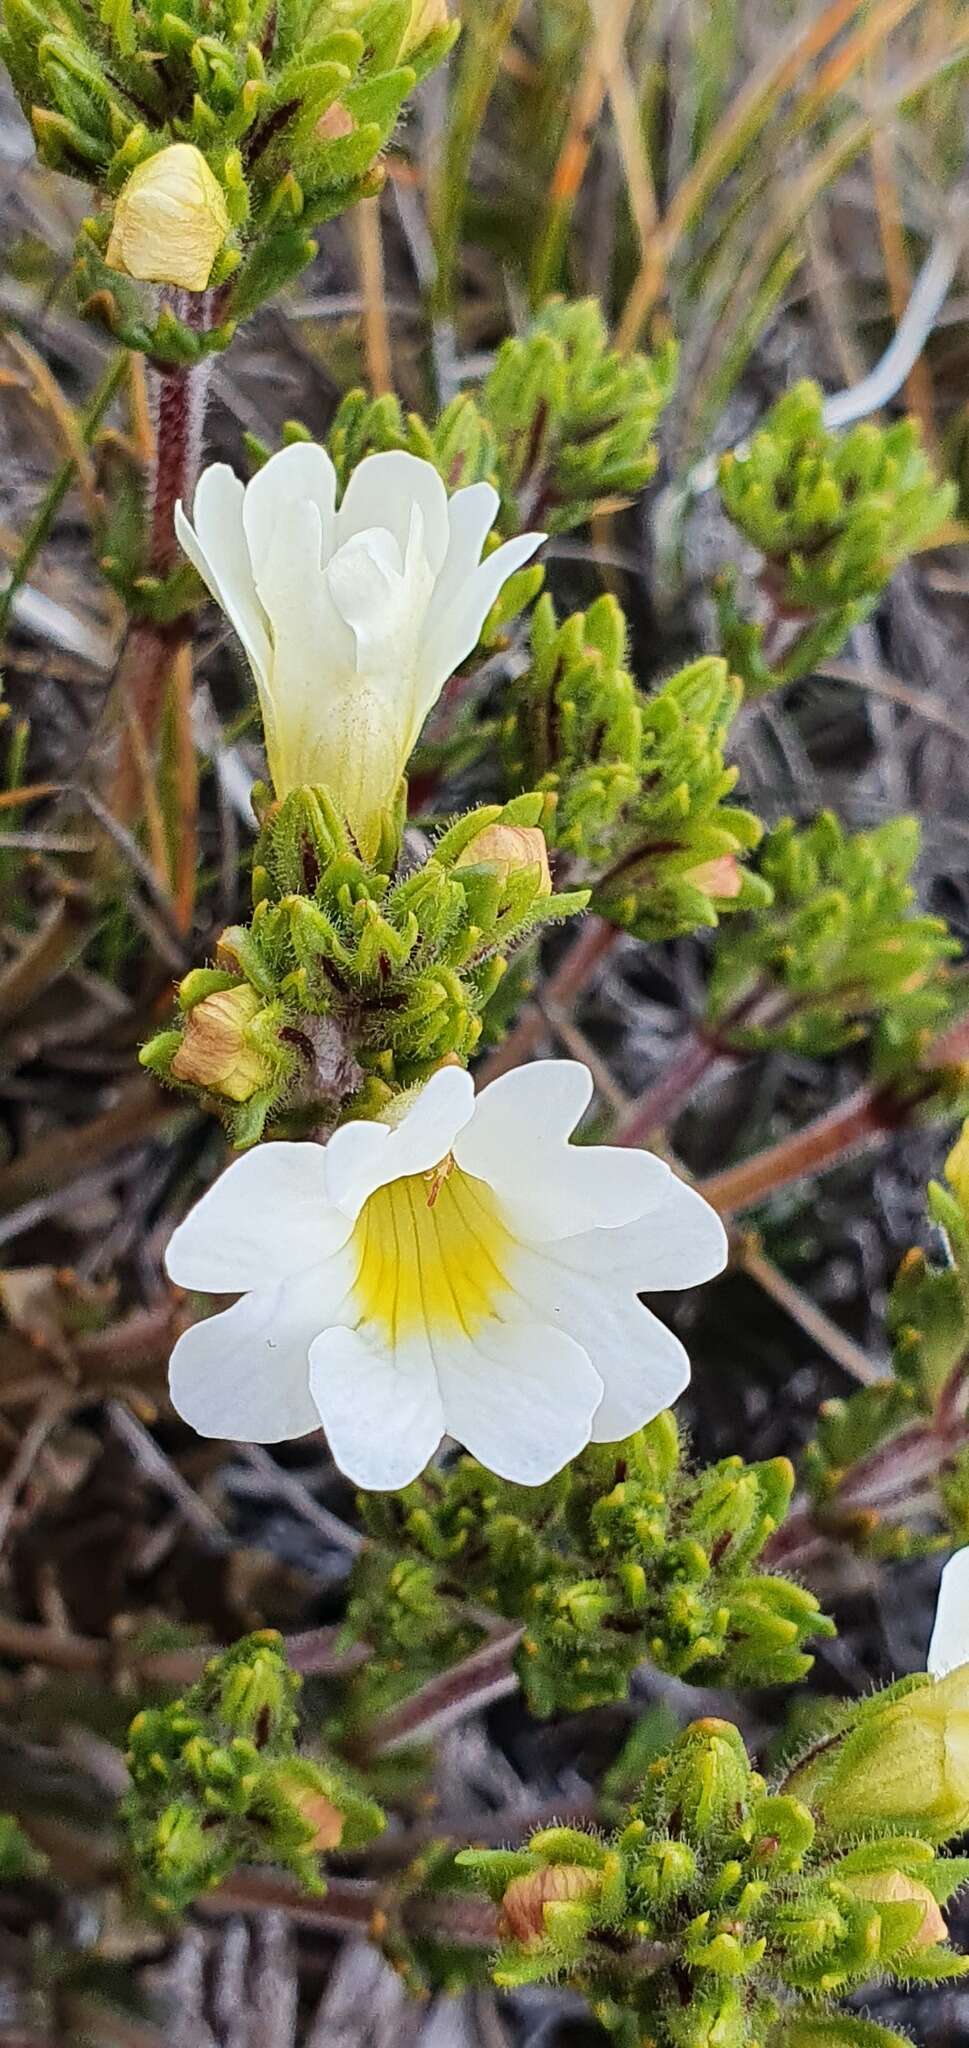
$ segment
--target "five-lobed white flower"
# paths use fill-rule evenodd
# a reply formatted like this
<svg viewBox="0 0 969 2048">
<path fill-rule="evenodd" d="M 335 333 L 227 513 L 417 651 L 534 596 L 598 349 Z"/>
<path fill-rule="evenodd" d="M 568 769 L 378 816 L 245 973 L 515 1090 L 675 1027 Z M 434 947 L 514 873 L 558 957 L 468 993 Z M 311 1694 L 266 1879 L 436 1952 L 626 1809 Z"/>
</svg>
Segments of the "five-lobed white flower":
<svg viewBox="0 0 969 2048">
<path fill-rule="evenodd" d="M 278 798 L 305 784 L 322 784 L 350 825 L 362 854 L 371 858 L 378 846 L 381 814 L 390 806 L 424 720 L 451 676 L 477 645 L 485 619 L 508 578 L 531 558 L 546 536 L 528 532 L 480 559 L 499 507 L 497 492 L 483 481 L 449 496 L 434 465 L 401 451 L 368 456 L 353 472 L 338 510 L 334 466 L 323 447 L 300 442 L 275 454 L 245 487 L 226 464 L 206 468 L 195 493 L 192 526 L 180 504 L 174 517 L 179 541 L 240 638 L 257 683 L 271 779 Z"/>
<path fill-rule="evenodd" d="M 726 1235 L 716 1212 L 655 1156 L 641 1151 L 568 1143 L 592 1096 L 592 1077 L 580 1062 L 548 1060 L 509 1072 L 476 1095 L 468 1073 L 444 1067 L 410 1098 L 397 1124 L 360 1121 L 339 1128 L 327 1144 L 268 1142 L 232 1164 L 176 1230 L 166 1252 L 170 1277 L 188 1289 L 243 1294 L 232 1307 L 189 1328 L 174 1348 L 169 1379 L 175 1408 L 201 1435 L 262 1442 L 294 1438 L 323 1426 L 338 1466 L 363 1489 L 396 1489 L 416 1478 L 448 1433 L 498 1475 L 527 1485 L 547 1481 L 590 1441 L 616 1441 L 637 1429 L 680 1396 L 690 1375 L 683 1346 L 637 1298 L 638 1291 L 688 1288 L 719 1273 L 726 1260 Z"/>
<path fill-rule="evenodd" d="M 956 1668 L 969 1663 L 969 1547 L 963 1547 L 950 1557 L 942 1571 L 934 1625 L 927 1658 L 927 1670 L 932 1677 L 943 1677 Z"/>
</svg>

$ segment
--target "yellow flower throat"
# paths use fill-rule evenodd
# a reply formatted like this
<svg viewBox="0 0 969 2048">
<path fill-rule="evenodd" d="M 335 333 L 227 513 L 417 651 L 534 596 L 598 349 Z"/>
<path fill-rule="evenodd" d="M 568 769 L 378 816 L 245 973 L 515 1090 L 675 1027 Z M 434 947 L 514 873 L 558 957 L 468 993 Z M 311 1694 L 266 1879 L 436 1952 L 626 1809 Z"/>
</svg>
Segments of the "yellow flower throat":
<svg viewBox="0 0 969 2048">
<path fill-rule="evenodd" d="M 429 1173 L 406 1176 L 377 1190 L 366 1202 L 354 1230 L 352 1242 L 359 1263 L 353 1294 L 363 1322 L 374 1323 L 391 1346 L 425 1328 L 431 1335 L 461 1332 L 469 1337 L 485 1321 L 499 1313 L 501 1299 L 512 1290 L 505 1269 L 514 1241 L 501 1219 L 496 1200 L 488 1184 L 465 1173 L 448 1157 Z"/>
</svg>

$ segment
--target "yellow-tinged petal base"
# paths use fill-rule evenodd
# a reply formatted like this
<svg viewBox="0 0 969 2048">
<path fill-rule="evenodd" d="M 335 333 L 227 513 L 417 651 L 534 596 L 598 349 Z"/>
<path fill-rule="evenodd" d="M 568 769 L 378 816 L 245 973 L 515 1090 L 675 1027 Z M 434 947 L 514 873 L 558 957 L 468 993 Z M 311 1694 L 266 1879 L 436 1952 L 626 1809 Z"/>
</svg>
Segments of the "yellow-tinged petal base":
<svg viewBox="0 0 969 2048">
<path fill-rule="evenodd" d="M 484 1322 L 501 1313 L 501 1302 L 513 1292 L 506 1271 L 515 1242 L 502 1220 L 496 1199 L 487 1183 L 465 1174 L 448 1159 L 427 1174 L 407 1176 L 382 1187 L 369 1197 L 354 1228 L 353 1247 L 359 1262 L 353 1297 L 362 1322 L 372 1324 L 393 1347 L 424 1329 L 430 1334 L 471 1336 Z"/>
</svg>

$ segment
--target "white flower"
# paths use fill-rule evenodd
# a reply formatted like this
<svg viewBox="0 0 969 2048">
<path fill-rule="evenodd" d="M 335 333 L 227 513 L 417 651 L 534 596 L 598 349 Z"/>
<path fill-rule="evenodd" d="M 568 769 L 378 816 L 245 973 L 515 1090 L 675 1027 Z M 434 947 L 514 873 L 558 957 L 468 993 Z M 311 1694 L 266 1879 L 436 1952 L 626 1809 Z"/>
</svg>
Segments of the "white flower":
<svg viewBox="0 0 969 2048">
<path fill-rule="evenodd" d="M 259 692 L 270 773 L 278 797 L 306 784 L 323 784 L 350 824 L 362 853 L 371 857 L 378 844 L 381 813 L 390 805 L 424 720 L 450 677 L 476 646 L 487 615 L 508 578 L 535 554 L 545 535 L 530 532 L 506 543 L 481 562 L 481 552 L 498 510 L 498 495 L 487 482 L 461 489 L 450 499 L 434 465 L 401 451 L 369 456 L 356 467 L 337 511 L 335 469 L 324 448 L 299 442 L 273 456 L 246 487 L 225 464 L 209 467 L 200 478 L 194 501 L 194 529 L 179 505 L 174 516 L 179 541 L 242 640 Z"/>
<path fill-rule="evenodd" d="M 956 1551 L 949 1559 L 942 1572 L 935 1619 L 927 1660 L 927 1670 L 931 1676 L 942 1677 L 958 1667 L 969 1663 L 969 1546 Z"/>
<path fill-rule="evenodd" d="M 170 1388 L 176 1410 L 203 1435 L 272 1443 L 324 1427 L 336 1462 L 362 1488 L 394 1489 L 418 1476 L 447 1432 L 502 1477 L 530 1485 L 546 1481 L 588 1443 L 626 1437 L 679 1397 L 690 1376 L 684 1347 L 637 1298 L 637 1290 L 686 1288 L 714 1276 L 726 1262 L 726 1233 L 713 1209 L 650 1153 L 568 1143 L 592 1095 L 592 1076 L 579 1062 L 544 1061 L 507 1073 L 476 1097 L 468 1073 L 448 1067 L 434 1075 L 395 1124 L 358 1121 L 340 1128 L 327 1144 L 266 1143 L 231 1165 L 175 1232 L 166 1254 L 170 1276 L 185 1288 L 243 1294 L 233 1307 L 191 1327 L 175 1345 Z"/>
</svg>

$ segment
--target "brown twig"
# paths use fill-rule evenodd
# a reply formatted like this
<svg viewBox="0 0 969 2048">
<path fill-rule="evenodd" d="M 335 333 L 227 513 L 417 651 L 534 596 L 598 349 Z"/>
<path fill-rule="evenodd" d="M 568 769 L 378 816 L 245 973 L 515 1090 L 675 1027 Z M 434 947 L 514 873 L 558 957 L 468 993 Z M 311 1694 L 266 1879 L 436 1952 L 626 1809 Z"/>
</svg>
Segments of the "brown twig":
<svg viewBox="0 0 969 2048">
<path fill-rule="evenodd" d="M 741 1163 L 701 1182 L 700 1191 L 725 1217 L 753 1207 L 779 1189 L 826 1171 L 905 1123 L 914 1105 L 887 1088 L 877 1090 L 865 1086 L 814 1122 Z"/>
<path fill-rule="evenodd" d="M 620 933 L 602 919 L 591 915 L 586 917 L 582 930 L 556 971 L 545 985 L 542 998 L 527 1005 L 501 1045 L 483 1061 L 477 1077 L 480 1088 L 522 1063 L 541 1041 L 548 1028 L 547 1008 L 568 1008 L 584 990 L 617 941 Z"/>
<path fill-rule="evenodd" d="M 375 1721 L 365 1733 L 364 1745 L 368 1754 L 385 1753 L 415 1740 L 424 1740 L 516 1690 L 518 1680 L 513 1668 L 514 1656 L 523 1635 L 523 1627 L 515 1627 L 502 1632 L 455 1665 L 431 1678 L 423 1687 Z"/>
</svg>

